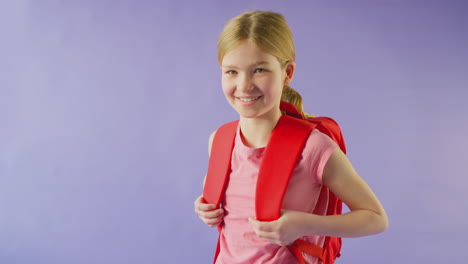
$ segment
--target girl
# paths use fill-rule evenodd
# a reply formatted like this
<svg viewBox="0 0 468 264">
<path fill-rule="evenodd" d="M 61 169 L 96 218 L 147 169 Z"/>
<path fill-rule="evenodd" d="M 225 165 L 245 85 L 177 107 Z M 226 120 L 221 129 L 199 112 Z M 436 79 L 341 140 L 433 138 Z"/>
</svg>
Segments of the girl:
<svg viewBox="0 0 468 264">
<path fill-rule="evenodd" d="M 255 219 L 254 199 L 256 182 L 263 151 L 269 140 L 271 134 L 282 114 L 279 107 L 281 99 L 293 103 L 304 114 L 301 96 L 288 86 L 294 76 L 295 66 L 295 49 L 291 32 L 283 16 L 272 12 L 256 11 L 244 13 L 234 18 L 226 24 L 219 38 L 218 45 L 218 58 L 222 72 L 222 89 L 229 104 L 238 112 L 240 117 L 239 126 L 232 155 L 232 170 L 221 209 L 215 209 L 215 205 L 205 203 L 201 195 L 195 201 L 195 211 L 203 222 L 212 227 L 220 225 L 220 251 L 215 263 L 298 263 L 285 246 L 300 238 L 322 247 L 325 236 L 342 237 L 356 237 L 376 234 L 384 231 L 388 224 L 386 214 L 382 206 L 370 188 L 356 172 L 345 155 L 330 138 L 316 130 L 311 133 L 290 181 L 283 202 L 282 216 L 278 220 L 270 222 L 262 222 Z M 323 183 L 348 206 L 350 210 L 347 214 L 326 216 L 313 213 Z M 307 263 L 321 263 L 318 258 L 311 256 L 305 256 Z M 209 145 L 210 151 L 212 140 L 216 131 L 210 136 Z"/>
</svg>

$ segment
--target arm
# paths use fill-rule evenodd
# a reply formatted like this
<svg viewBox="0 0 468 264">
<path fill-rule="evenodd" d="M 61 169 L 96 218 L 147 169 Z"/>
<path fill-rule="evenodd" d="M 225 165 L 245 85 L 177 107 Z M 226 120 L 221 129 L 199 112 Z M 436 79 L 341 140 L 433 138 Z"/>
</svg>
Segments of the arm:
<svg viewBox="0 0 468 264">
<path fill-rule="evenodd" d="M 337 147 L 333 152 L 324 168 L 322 179 L 324 184 L 350 208 L 350 212 L 342 215 L 321 216 L 308 214 L 298 218 L 299 225 L 303 227 L 304 234 L 309 235 L 321 235 L 339 237 L 358 237 L 376 234 L 384 231 L 388 225 L 388 221 L 387 216 L 383 207 L 371 189 L 355 170 L 350 162 L 343 152 Z"/>
<path fill-rule="evenodd" d="M 375 234 L 382 232 L 387 228 L 388 224 L 387 216 L 382 206 L 370 188 L 354 169 L 348 159 L 340 149 L 336 148 L 331 155 L 325 166 L 322 177 L 323 183 L 350 208 L 350 212 L 340 215 L 323 216 L 301 212 L 283 210 L 281 218 L 276 221 L 268 222 L 261 222 L 254 219 L 249 219 L 255 231 L 259 237 L 276 244 L 283 245 L 287 245 L 299 237 L 316 235 L 340 237 L 357 237 Z"/>
</svg>

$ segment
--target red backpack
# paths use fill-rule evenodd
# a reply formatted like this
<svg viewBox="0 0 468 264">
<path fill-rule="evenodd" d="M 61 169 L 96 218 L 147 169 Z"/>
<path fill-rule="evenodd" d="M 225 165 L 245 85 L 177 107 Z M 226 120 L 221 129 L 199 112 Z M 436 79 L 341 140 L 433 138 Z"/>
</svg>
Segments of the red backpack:
<svg viewBox="0 0 468 264">
<path fill-rule="evenodd" d="M 282 115 L 272 134 L 264 153 L 260 167 L 257 183 L 255 204 L 256 212 L 256 218 L 260 221 L 275 221 L 281 216 L 281 207 L 288 183 L 308 138 L 313 129 L 317 129 L 328 136 L 338 144 L 342 151 L 346 153 L 344 140 L 339 126 L 333 119 L 326 117 L 318 117 L 305 119 L 295 106 L 282 100 L 280 107 L 288 115 Z M 203 192 L 203 197 L 206 203 L 213 204 L 220 208 L 231 170 L 231 155 L 234 145 L 234 141 L 238 124 L 238 120 L 221 126 L 214 136 L 205 184 Z M 323 248 L 298 238 L 288 249 L 296 256 L 300 264 L 305 264 L 303 253 L 319 257 L 324 264 L 332 264 L 340 256 L 341 238 L 337 237 L 325 237 Z M 342 214 L 342 201 L 331 192 L 326 186 L 322 185 L 315 211 L 321 209 L 322 213 L 326 205 L 326 215 Z M 219 253 L 219 238 L 214 260 L 215 262 Z M 277 155 L 278 151 L 282 155 Z"/>
</svg>

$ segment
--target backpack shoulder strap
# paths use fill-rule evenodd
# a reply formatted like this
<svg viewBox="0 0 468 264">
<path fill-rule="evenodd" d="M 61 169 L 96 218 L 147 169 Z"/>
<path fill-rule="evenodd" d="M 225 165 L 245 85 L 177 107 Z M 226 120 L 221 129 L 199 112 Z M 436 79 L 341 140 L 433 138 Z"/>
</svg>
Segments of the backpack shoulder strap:
<svg viewBox="0 0 468 264">
<path fill-rule="evenodd" d="M 327 264 L 335 263 L 336 258 L 340 256 L 340 252 L 342 241 L 340 237 L 326 237 L 324 243 L 323 249 L 300 239 L 296 240 L 292 245 L 288 246 L 289 250 L 293 253 L 301 264 L 306 262 L 303 257 L 303 253 L 307 253 L 321 259 L 322 263 Z M 316 129 L 330 137 L 334 141 L 335 141 L 343 152 L 346 153 L 345 141 L 340 128 L 336 121 L 328 117 L 315 117 L 306 119 L 308 123 L 315 124 Z M 334 215 L 342 213 L 342 203 L 340 199 L 330 191 L 327 187 L 323 185 L 320 191 L 320 194 L 317 203 L 318 206 L 327 207 L 320 209 L 321 213 L 325 208 L 326 212 L 325 215 Z M 288 114 L 297 118 L 305 118 L 297 109 L 295 106 L 287 102 L 282 101 L 280 106 L 282 110 L 287 112 Z"/>
<path fill-rule="evenodd" d="M 323 117 L 305 118 L 297 108 L 292 104 L 285 101 L 281 101 L 280 105 L 280 109 L 284 111 L 289 115 L 301 119 L 306 119 L 310 123 L 316 124 L 319 131 L 327 135 L 338 144 L 341 150 L 346 154 L 346 148 L 343 135 L 339 126 L 337 122 L 333 119 L 329 117 Z"/>
<path fill-rule="evenodd" d="M 235 137 L 239 120 L 222 125 L 216 132 L 213 139 L 207 173 L 203 193 L 203 197 L 206 203 L 214 204 L 219 207 L 227 184 L 231 169 L 231 156 L 234 145 Z"/>
<path fill-rule="evenodd" d="M 227 185 L 227 184 L 231 170 L 231 157 L 234 146 L 236 133 L 239 121 L 233 121 L 222 126 L 217 130 L 214 136 L 211 149 L 207 173 L 203 190 L 203 198 L 207 204 L 214 204 L 219 208 Z M 220 232 L 218 236 L 217 246 L 214 257 L 213 263 L 215 263 L 220 251 Z M 220 230 L 221 226 L 218 226 L 218 230 Z"/>
<path fill-rule="evenodd" d="M 333 119 L 329 117 L 313 117 L 315 118 L 310 118 L 306 120 L 311 123 L 317 124 L 317 129 L 328 136 L 334 141 L 335 141 L 340 148 L 343 152 L 344 153 L 346 153 L 346 148 L 344 138 L 342 134 L 341 130 L 337 122 Z"/>
<path fill-rule="evenodd" d="M 334 119 L 327 117 L 316 117 L 314 118 L 308 119 L 309 122 L 317 124 L 317 129 L 331 138 L 340 148 L 346 154 L 346 145 L 340 127 Z M 325 214 L 328 215 L 336 215 L 342 213 L 342 201 L 330 190 L 323 184 L 317 203 L 317 206 L 327 206 Z M 342 239 L 339 237 L 326 237 L 324 243 L 324 248 L 322 258 L 323 263 L 327 264 L 334 263 L 337 257 L 340 257 L 340 252 L 342 243 Z"/>
<path fill-rule="evenodd" d="M 259 221 L 272 221 L 277 220 L 280 216 L 282 202 L 291 176 L 298 161 L 306 142 L 315 126 L 315 125 L 287 115 L 283 115 L 272 132 L 271 137 L 265 150 L 260 167 L 256 188 L 256 216 Z"/>
</svg>

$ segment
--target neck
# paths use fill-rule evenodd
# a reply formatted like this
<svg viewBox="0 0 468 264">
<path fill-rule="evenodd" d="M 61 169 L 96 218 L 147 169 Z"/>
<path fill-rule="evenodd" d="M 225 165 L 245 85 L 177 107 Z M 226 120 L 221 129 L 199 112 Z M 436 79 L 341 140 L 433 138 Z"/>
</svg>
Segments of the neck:
<svg viewBox="0 0 468 264">
<path fill-rule="evenodd" d="M 248 118 L 240 118 L 240 122 L 241 132 L 242 139 L 245 145 L 253 148 L 257 148 L 266 147 L 267 144 L 272 132 L 281 116 L 281 112 L 279 110 L 266 117 Z"/>
</svg>

